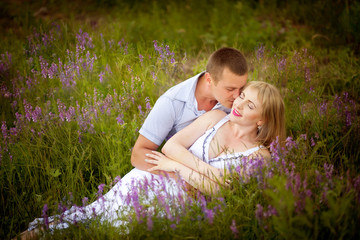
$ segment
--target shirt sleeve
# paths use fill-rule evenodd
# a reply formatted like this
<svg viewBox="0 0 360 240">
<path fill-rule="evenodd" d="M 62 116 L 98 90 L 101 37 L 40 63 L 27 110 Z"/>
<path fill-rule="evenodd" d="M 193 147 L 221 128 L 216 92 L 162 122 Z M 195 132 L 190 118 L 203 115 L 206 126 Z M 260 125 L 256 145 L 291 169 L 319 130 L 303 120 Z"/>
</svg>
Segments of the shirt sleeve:
<svg viewBox="0 0 360 240">
<path fill-rule="evenodd" d="M 145 120 L 139 132 L 142 135 L 154 143 L 160 146 L 167 136 L 172 129 L 174 125 L 176 118 L 175 113 L 175 109 L 173 104 L 173 100 L 168 97 L 164 96 L 160 96 L 160 98 L 156 102 L 153 108 Z"/>
</svg>

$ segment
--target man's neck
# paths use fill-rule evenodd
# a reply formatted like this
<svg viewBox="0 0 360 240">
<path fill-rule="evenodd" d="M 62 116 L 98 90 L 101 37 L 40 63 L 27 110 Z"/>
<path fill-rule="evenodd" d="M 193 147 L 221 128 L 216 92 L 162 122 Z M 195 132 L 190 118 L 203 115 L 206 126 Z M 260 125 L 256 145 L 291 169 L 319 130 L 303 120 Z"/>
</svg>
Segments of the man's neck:
<svg viewBox="0 0 360 240">
<path fill-rule="evenodd" d="M 210 111 L 217 103 L 217 101 L 213 96 L 211 92 L 211 89 L 205 78 L 205 74 L 203 74 L 198 80 L 195 91 L 195 97 L 198 105 L 198 109 L 199 111 L 201 110 Z"/>
</svg>

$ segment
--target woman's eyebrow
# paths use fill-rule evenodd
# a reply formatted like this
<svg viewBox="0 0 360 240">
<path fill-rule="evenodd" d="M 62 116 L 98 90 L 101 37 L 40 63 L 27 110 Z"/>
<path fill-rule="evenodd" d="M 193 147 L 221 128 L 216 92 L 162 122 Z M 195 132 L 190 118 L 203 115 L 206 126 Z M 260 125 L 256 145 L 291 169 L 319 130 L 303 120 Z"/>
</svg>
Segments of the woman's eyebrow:
<svg viewBox="0 0 360 240">
<path fill-rule="evenodd" d="M 249 100 L 247 101 L 251 103 L 254 105 L 254 106 L 256 109 L 256 105 L 253 101 Z"/>
</svg>

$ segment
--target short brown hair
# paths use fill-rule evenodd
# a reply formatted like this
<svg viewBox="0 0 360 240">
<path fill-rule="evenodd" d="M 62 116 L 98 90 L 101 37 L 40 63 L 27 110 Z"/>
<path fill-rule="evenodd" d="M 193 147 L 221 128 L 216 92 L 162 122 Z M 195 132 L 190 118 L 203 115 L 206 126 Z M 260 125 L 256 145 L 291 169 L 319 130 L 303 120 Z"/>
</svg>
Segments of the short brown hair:
<svg viewBox="0 0 360 240">
<path fill-rule="evenodd" d="M 206 67 L 206 71 L 212 76 L 216 83 L 221 76 L 225 67 L 229 68 L 231 72 L 240 76 L 245 75 L 248 71 L 247 62 L 243 54 L 238 50 L 234 48 L 227 47 L 223 47 L 212 53 L 209 59 Z"/>
</svg>

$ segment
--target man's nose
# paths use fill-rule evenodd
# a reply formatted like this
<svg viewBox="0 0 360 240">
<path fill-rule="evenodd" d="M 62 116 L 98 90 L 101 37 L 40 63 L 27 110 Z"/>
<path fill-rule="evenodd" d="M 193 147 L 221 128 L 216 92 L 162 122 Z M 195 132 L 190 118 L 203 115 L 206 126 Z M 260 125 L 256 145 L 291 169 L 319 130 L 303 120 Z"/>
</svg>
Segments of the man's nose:
<svg viewBox="0 0 360 240">
<path fill-rule="evenodd" d="M 236 90 L 238 89 L 234 90 L 233 95 L 234 100 L 236 98 L 240 95 L 240 90 Z"/>
</svg>

